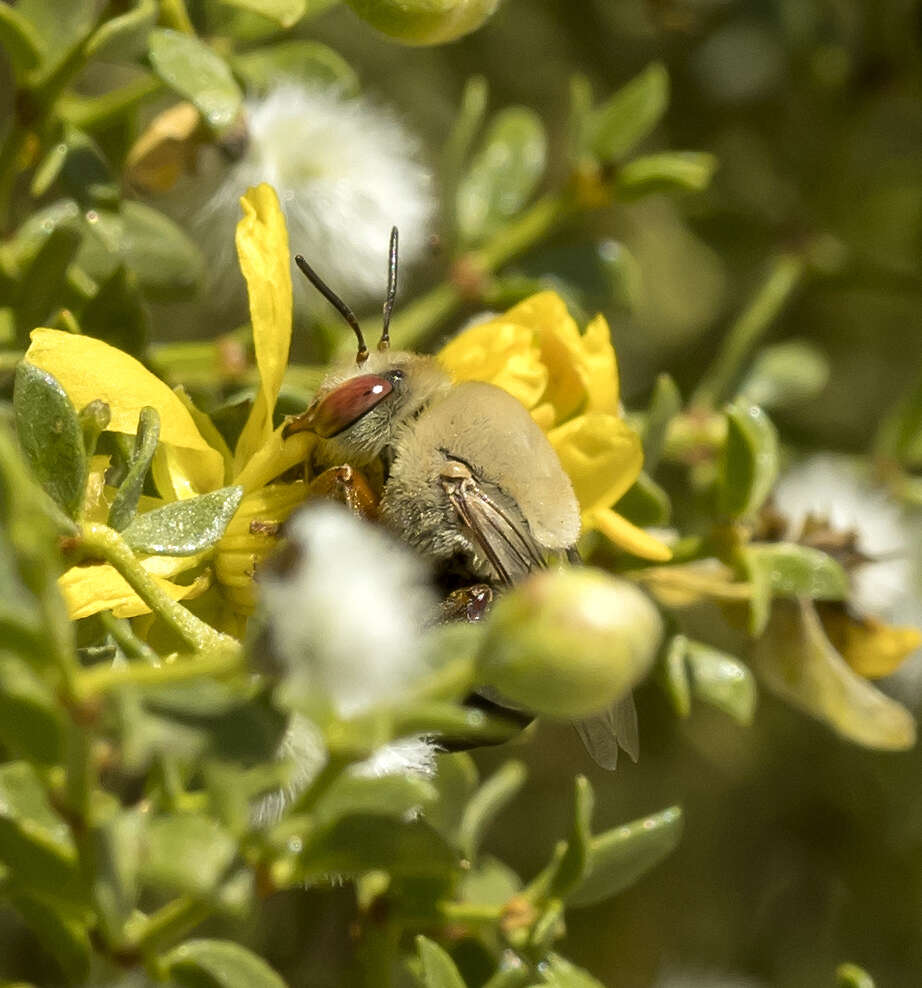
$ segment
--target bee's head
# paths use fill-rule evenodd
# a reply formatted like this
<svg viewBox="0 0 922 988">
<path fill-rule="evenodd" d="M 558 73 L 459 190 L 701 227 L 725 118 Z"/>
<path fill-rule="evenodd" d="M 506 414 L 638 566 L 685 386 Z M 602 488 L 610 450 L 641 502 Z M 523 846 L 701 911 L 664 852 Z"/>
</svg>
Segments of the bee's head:
<svg viewBox="0 0 922 988">
<path fill-rule="evenodd" d="M 383 309 L 382 333 L 375 353 L 369 354 L 359 323 L 349 306 L 325 284 L 302 256 L 297 255 L 294 261 L 311 282 L 338 311 L 357 335 L 358 349 L 355 363 L 340 371 L 333 371 L 325 380 L 310 407 L 286 425 L 285 435 L 309 430 L 328 442 L 329 457 L 361 466 L 376 458 L 393 440 L 399 427 L 411 419 L 436 395 L 449 387 L 450 379 L 433 358 L 402 351 L 390 351 L 389 326 L 397 291 L 398 233 L 394 226 L 390 239 L 387 294 Z"/>
</svg>

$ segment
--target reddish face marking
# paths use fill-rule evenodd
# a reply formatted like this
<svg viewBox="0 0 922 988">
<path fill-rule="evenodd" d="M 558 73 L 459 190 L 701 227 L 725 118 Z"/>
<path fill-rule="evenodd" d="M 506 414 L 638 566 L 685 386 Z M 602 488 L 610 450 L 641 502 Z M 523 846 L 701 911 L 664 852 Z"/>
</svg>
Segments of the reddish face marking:
<svg viewBox="0 0 922 988">
<path fill-rule="evenodd" d="M 318 401 L 309 411 L 305 426 L 322 438 L 331 438 L 350 426 L 373 408 L 393 391 L 392 383 L 385 378 L 374 374 L 368 374 L 350 378 Z"/>
</svg>

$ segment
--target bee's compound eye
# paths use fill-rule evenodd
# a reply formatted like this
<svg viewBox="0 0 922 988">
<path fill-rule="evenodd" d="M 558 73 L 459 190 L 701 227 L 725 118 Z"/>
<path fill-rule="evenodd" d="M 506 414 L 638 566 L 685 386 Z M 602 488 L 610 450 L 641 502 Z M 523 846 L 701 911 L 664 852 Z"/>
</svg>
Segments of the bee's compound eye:
<svg viewBox="0 0 922 988">
<path fill-rule="evenodd" d="M 322 438 L 331 438 L 350 426 L 376 406 L 393 391 L 393 386 L 387 378 L 377 375 L 367 374 L 350 378 L 335 388 L 318 402 L 310 417 L 310 429 Z"/>
</svg>

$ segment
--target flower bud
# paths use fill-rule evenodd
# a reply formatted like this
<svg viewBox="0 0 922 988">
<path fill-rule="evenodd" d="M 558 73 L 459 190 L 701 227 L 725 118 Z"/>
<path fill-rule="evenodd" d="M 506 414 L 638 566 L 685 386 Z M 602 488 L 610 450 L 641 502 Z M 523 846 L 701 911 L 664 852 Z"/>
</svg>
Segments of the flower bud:
<svg viewBox="0 0 922 988">
<path fill-rule="evenodd" d="M 473 31 L 482 25 L 497 7 L 499 0 L 347 0 L 358 15 L 384 34 L 411 45 L 433 45 L 453 41 Z"/>
<path fill-rule="evenodd" d="M 543 715 L 561 718 L 580 718 L 602 711 L 627 694 L 649 671 L 662 637 L 662 619 L 650 599 L 633 584 L 593 569 L 570 569 L 557 572 L 549 571 L 534 575 L 494 605 L 481 655 L 481 672 L 485 681 L 511 701 Z"/>
</svg>

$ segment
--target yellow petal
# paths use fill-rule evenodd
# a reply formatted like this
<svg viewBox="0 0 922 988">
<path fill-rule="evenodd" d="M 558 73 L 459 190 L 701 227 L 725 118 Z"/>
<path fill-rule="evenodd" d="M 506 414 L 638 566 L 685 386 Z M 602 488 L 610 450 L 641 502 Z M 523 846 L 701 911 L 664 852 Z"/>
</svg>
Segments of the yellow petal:
<svg viewBox="0 0 922 988">
<path fill-rule="evenodd" d="M 578 370 L 583 379 L 587 394 L 587 410 L 607 412 L 618 415 L 620 402 L 618 369 L 615 351 L 611 341 L 610 327 L 604 317 L 600 313 L 588 325 L 581 339 L 577 362 Z"/>
<path fill-rule="evenodd" d="M 548 372 L 548 384 L 543 398 L 555 408 L 555 421 L 563 421 L 584 409 L 586 402 L 585 386 L 577 367 L 581 350 L 581 338 L 576 323 L 569 314 L 562 298 L 556 292 L 546 291 L 531 296 L 509 310 L 504 318 L 527 328 L 531 331 L 540 349 L 541 360 Z"/>
<path fill-rule="evenodd" d="M 80 410 L 94 399 L 101 399 L 110 406 L 110 431 L 135 434 L 141 408 L 148 405 L 156 408 L 160 417 L 160 443 L 170 447 L 170 457 L 177 469 L 181 469 L 194 493 L 205 493 L 221 486 L 224 471 L 220 454 L 210 447 L 196 427 L 191 415 L 171 389 L 131 356 L 99 340 L 52 329 L 38 328 L 31 333 L 32 342 L 25 359 L 30 363 L 52 374 L 62 386 L 76 409 Z"/>
<path fill-rule="evenodd" d="M 60 577 L 58 583 L 65 600 L 70 618 L 76 620 L 107 610 L 112 610 L 116 617 L 132 617 L 150 612 L 149 608 L 115 569 L 106 563 L 89 566 L 76 566 L 69 569 Z M 154 576 L 154 580 L 162 590 L 175 600 L 181 600 L 196 596 L 206 589 L 210 580 L 210 574 L 204 574 L 187 586 L 181 586 L 159 576 Z"/>
<path fill-rule="evenodd" d="M 883 677 L 891 674 L 917 649 L 922 645 L 922 635 L 917 628 L 892 626 L 870 617 L 863 618 L 853 617 L 841 604 L 816 605 L 827 637 L 852 669 L 861 676 L 872 679 Z"/>
<path fill-rule="evenodd" d="M 456 381 L 476 380 L 491 383 L 506 390 L 530 410 L 540 401 L 548 382 L 548 372 L 541 360 L 540 351 L 531 330 L 510 320 L 504 315 L 476 325 L 456 335 L 438 354 L 439 361 Z"/>
<path fill-rule="evenodd" d="M 259 566 L 278 545 L 278 528 L 303 502 L 307 495 L 307 485 L 302 482 L 282 483 L 263 487 L 245 496 L 216 548 L 215 571 L 224 595 L 240 613 L 250 614 L 255 606 L 257 590 L 255 578 Z"/>
<path fill-rule="evenodd" d="M 665 562 L 672 558 L 672 551 L 662 542 L 610 509 L 598 509 L 585 513 L 582 518 L 584 530 L 596 529 L 622 549 L 641 558 L 654 561 Z"/>
<path fill-rule="evenodd" d="M 270 436 L 273 430 L 272 417 L 287 364 L 290 346 L 292 311 L 292 291 L 288 237 L 285 221 L 274 189 L 265 183 L 249 190 L 240 201 L 244 214 L 237 227 L 236 243 L 240 266 L 247 283 L 250 312 L 260 387 L 235 451 L 235 472 L 239 473 L 253 454 Z"/>
<path fill-rule="evenodd" d="M 556 420 L 556 415 L 555 410 L 552 404 L 548 402 L 543 402 L 531 410 L 531 417 L 544 432 L 549 432 L 554 425 Z"/>
<path fill-rule="evenodd" d="M 612 415 L 595 412 L 577 417 L 550 431 L 548 437 L 573 485 L 580 507 L 584 511 L 610 507 L 631 487 L 641 470 L 643 459 L 642 447 L 637 433 L 622 420 Z"/>
<path fill-rule="evenodd" d="M 282 436 L 284 425 L 277 428 L 268 439 L 256 452 L 236 478 L 235 483 L 243 486 L 245 494 L 256 491 L 300 463 L 304 463 L 317 440 L 315 435 L 306 432 L 296 433 L 285 440 Z"/>
</svg>

